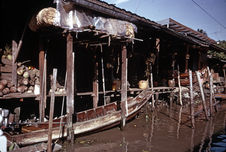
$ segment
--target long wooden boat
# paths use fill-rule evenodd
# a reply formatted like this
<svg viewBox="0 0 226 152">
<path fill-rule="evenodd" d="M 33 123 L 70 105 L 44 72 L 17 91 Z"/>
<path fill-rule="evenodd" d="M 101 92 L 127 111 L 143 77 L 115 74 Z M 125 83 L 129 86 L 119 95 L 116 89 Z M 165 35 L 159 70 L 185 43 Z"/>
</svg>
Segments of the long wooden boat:
<svg viewBox="0 0 226 152">
<path fill-rule="evenodd" d="M 83 134 L 88 133 L 94 131 L 98 131 L 110 128 L 120 124 L 121 118 L 121 113 L 120 106 L 118 102 L 113 102 L 94 109 L 91 109 L 77 113 L 75 117 L 76 117 L 76 121 L 73 125 L 73 130 L 75 135 Z M 26 145 L 33 144 L 41 142 L 44 142 L 48 140 L 48 122 L 47 122 L 34 125 L 24 126 L 23 125 L 21 134 L 16 135 L 12 135 L 6 132 L 5 135 L 9 141 L 17 143 L 19 145 Z M 151 90 L 144 90 L 135 97 L 129 97 L 127 101 L 128 105 L 128 111 L 127 120 L 128 120 L 134 117 L 147 102 L 151 98 L 152 94 Z M 54 120 L 53 126 L 52 139 L 55 140 L 59 138 L 68 136 L 67 129 L 64 124 L 66 123 L 66 117 L 64 117 L 61 128 L 59 123 L 60 119 Z M 59 129 L 62 128 L 62 130 Z"/>
</svg>

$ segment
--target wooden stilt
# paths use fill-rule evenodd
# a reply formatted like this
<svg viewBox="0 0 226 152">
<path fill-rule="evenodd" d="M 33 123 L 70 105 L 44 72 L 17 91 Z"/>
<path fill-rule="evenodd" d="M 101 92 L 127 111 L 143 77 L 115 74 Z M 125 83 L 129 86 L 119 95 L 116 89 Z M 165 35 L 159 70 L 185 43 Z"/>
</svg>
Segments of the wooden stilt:
<svg viewBox="0 0 226 152">
<path fill-rule="evenodd" d="M 185 60 L 186 58 L 185 63 L 185 73 L 189 72 L 188 71 L 188 64 L 190 56 L 189 53 L 189 45 L 187 45 L 186 48 L 186 53 Z"/>
<path fill-rule="evenodd" d="M 156 50 L 157 48 L 156 57 L 156 76 L 158 79 L 159 73 L 159 59 L 160 45 L 160 40 L 158 37 L 156 40 Z"/>
<path fill-rule="evenodd" d="M 102 45 L 100 45 L 101 53 L 102 54 L 101 57 L 101 67 L 102 77 L 102 81 L 103 93 L 104 101 L 104 105 L 106 105 L 106 101 L 105 96 L 106 93 L 105 88 L 105 80 L 104 67 L 103 55 L 104 56 Z"/>
<path fill-rule="evenodd" d="M 195 128 L 195 124 L 194 113 L 194 109 L 193 94 L 193 83 L 192 76 L 192 72 L 193 71 L 189 70 L 189 75 L 190 89 L 190 110 L 191 120 L 191 124 L 192 128 Z"/>
<path fill-rule="evenodd" d="M 203 89 L 202 84 L 200 78 L 200 72 L 196 71 L 197 79 L 199 84 L 201 95 L 203 107 L 206 119 L 206 120 L 210 119 L 208 117 L 208 113 L 206 103 Z"/>
<path fill-rule="evenodd" d="M 95 74 L 94 78 L 95 76 L 93 83 L 93 108 L 97 108 L 98 104 L 99 96 L 99 91 L 98 76 L 98 62 L 96 62 L 95 69 Z"/>
<path fill-rule="evenodd" d="M 13 39 L 12 44 L 12 84 L 15 86 L 17 86 L 17 68 L 16 57 L 17 51 L 18 47 L 17 49 L 17 44 Z"/>
<path fill-rule="evenodd" d="M 179 64 L 178 67 L 178 80 L 179 94 L 179 102 L 181 106 L 183 105 L 182 100 L 182 91 L 181 86 L 180 77 Z"/>
<path fill-rule="evenodd" d="M 44 70 L 45 64 L 44 66 L 45 62 L 45 53 L 43 47 L 42 41 L 40 39 L 39 47 L 40 51 L 39 52 L 39 63 L 40 79 L 40 87 L 39 102 L 39 118 L 40 122 L 43 122 L 44 120 L 44 115 L 45 117 L 44 110 L 44 99 L 45 99 L 44 95 L 45 91 L 44 92 L 45 84 L 45 74 Z"/>
<path fill-rule="evenodd" d="M 209 67 L 207 67 L 208 74 L 209 78 L 209 83 L 210 95 L 209 99 L 210 97 L 209 101 L 210 113 L 211 116 L 213 116 L 213 78 L 210 71 Z"/>
<path fill-rule="evenodd" d="M 73 38 L 71 34 L 72 33 L 68 33 L 67 38 L 67 64 L 66 62 L 67 82 L 66 88 L 67 96 L 67 115 L 68 113 L 67 122 L 67 126 L 68 138 L 66 139 L 71 140 L 72 144 L 74 140 L 74 133 L 72 124 L 73 124 L 72 120 L 72 116 L 74 112 L 74 76 L 74 69 L 73 46 Z"/>
<path fill-rule="evenodd" d="M 50 109 L 49 116 L 49 123 L 48 138 L 48 149 L 47 147 L 48 152 L 52 152 L 52 133 L 53 119 L 54 109 L 55 95 L 56 85 L 57 69 L 53 69 L 53 83 L 51 87 L 52 92 L 51 93 Z"/>
<path fill-rule="evenodd" d="M 226 75 L 225 68 L 223 69 L 224 81 L 224 92 L 226 95 Z"/>
<path fill-rule="evenodd" d="M 123 45 L 122 48 L 122 59 L 121 76 L 121 113 L 122 111 L 121 116 L 121 128 L 122 130 L 125 126 L 126 122 L 126 118 L 128 114 L 127 96 L 127 50 L 125 45 Z"/>
</svg>

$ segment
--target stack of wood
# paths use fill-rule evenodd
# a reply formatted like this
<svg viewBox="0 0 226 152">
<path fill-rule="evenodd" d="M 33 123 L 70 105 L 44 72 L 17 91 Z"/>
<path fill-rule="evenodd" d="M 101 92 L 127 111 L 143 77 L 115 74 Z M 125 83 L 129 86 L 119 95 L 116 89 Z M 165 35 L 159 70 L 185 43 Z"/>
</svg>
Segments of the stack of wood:
<svg viewBox="0 0 226 152">
<path fill-rule="evenodd" d="M 28 67 L 23 65 L 19 63 L 18 62 L 17 75 L 18 84 L 17 91 L 21 93 L 27 92 L 28 93 L 34 93 L 35 90 L 35 86 L 38 86 L 39 89 L 40 83 L 40 79 L 39 81 L 40 74 L 39 70 L 35 68 L 30 66 Z M 39 92 L 38 93 L 39 95 Z"/>
<path fill-rule="evenodd" d="M 29 93 L 33 93 L 34 91 L 35 85 L 38 86 L 40 86 L 39 75 L 39 70 L 33 67 L 28 67 L 24 65 L 22 65 L 26 62 L 21 63 L 20 61 L 17 65 L 17 86 L 13 85 L 12 82 L 12 57 L 10 49 L 5 49 L 1 58 L 0 73 L 0 96 L 2 96 L 11 93 L 15 93 L 17 92 L 22 93 L 26 92 Z"/>
</svg>

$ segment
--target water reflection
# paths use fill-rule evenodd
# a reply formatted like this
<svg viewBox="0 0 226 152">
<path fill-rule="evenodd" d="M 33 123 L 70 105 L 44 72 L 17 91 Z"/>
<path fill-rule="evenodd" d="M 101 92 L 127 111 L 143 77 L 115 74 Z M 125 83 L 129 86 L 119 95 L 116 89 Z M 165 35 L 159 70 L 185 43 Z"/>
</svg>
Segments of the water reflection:
<svg viewBox="0 0 226 152">
<path fill-rule="evenodd" d="M 193 152 L 194 148 L 194 139 L 195 129 L 193 127 L 191 130 L 191 140 L 190 151 Z"/>
<path fill-rule="evenodd" d="M 180 106 L 178 117 L 177 131 L 177 139 L 179 139 L 180 127 L 181 123 L 181 119 L 182 109 L 184 107 Z"/>
<path fill-rule="evenodd" d="M 208 121 L 205 125 L 205 128 L 202 136 L 201 143 L 199 148 L 199 152 L 201 152 L 203 148 L 203 146 L 205 142 L 205 140 L 207 136 L 207 130 L 209 125 Z"/>
<path fill-rule="evenodd" d="M 188 125 L 191 121 L 187 121 L 189 116 L 184 113 L 187 111 L 186 107 L 177 107 L 173 105 L 171 108 L 162 107 L 154 110 L 148 109 L 137 118 L 127 124 L 124 131 L 120 131 L 119 128 L 115 128 L 98 133 L 83 137 L 76 140 L 81 141 L 85 141 L 90 140 L 95 142 L 86 145 L 79 142 L 78 141 L 76 145 L 79 151 L 92 152 L 102 151 L 105 150 L 111 152 L 119 151 L 128 152 L 160 152 L 165 151 L 182 152 L 186 151 L 195 152 L 199 151 L 204 152 L 210 151 L 217 152 L 226 151 L 226 137 L 225 132 L 221 132 L 216 137 L 216 133 L 220 130 L 225 129 L 226 115 L 226 111 L 216 113 L 216 115 L 208 121 L 203 121 L 200 119 L 196 119 L 196 125 L 194 130 Z"/>
</svg>

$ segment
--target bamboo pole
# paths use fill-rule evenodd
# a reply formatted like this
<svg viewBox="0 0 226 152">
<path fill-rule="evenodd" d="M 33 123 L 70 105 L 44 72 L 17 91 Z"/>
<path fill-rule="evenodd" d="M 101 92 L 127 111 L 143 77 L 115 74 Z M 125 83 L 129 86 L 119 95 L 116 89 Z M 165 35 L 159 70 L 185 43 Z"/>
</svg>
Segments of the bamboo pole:
<svg viewBox="0 0 226 152">
<path fill-rule="evenodd" d="M 192 72 L 193 71 L 189 70 L 189 75 L 190 89 L 190 107 L 191 121 L 192 128 L 195 128 L 194 111 L 194 107 L 192 106 L 194 106 L 193 97 L 193 85 L 192 76 Z"/>
<path fill-rule="evenodd" d="M 179 64 L 177 68 L 178 70 L 178 80 L 179 94 L 179 102 L 181 106 L 183 105 L 182 100 L 182 91 L 181 86 L 180 77 Z"/>
<path fill-rule="evenodd" d="M 206 119 L 207 121 L 208 119 L 208 113 L 207 109 L 206 102 L 203 89 L 200 77 L 200 72 L 196 71 L 196 73 L 199 85 L 201 94 L 202 102 L 205 115 Z"/>
<path fill-rule="evenodd" d="M 48 149 L 47 147 L 48 152 L 52 152 L 52 133 L 53 119 L 54 109 L 55 95 L 56 85 L 57 69 L 53 69 L 53 83 L 51 87 L 52 92 L 51 93 L 50 109 L 49 116 L 49 123 L 48 138 Z"/>
<path fill-rule="evenodd" d="M 209 85 L 210 91 L 210 95 L 209 99 L 210 97 L 209 101 L 210 105 L 209 103 L 210 109 L 210 115 L 213 116 L 213 78 L 209 68 L 208 66 L 207 68 L 209 79 Z"/>
<path fill-rule="evenodd" d="M 122 48 L 122 57 L 121 61 L 122 59 L 121 75 L 121 128 L 122 130 L 125 126 L 126 122 L 126 118 L 128 114 L 127 96 L 127 50 L 125 45 L 123 45 Z"/>
</svg>

